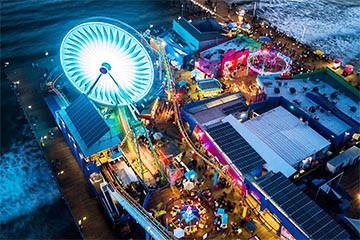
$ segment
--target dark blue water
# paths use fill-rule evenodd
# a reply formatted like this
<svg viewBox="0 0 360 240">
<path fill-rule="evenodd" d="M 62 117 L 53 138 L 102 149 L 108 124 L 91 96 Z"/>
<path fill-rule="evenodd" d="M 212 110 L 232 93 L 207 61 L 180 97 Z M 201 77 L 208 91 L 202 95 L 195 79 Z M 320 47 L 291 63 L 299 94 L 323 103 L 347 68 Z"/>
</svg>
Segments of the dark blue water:
<svg viewBox="0 0 360 240">
<path fill-rule="evenodd" d="M 44 53 L 48 52 L 49 56 L 58 60 L 61 41 L 68 31 L 86 18 L 97 16 L 111 17 L 124 21 L 140 31 L 147 29 L 150 25 L 170 27 L 172 20 L 180 14 L 178 1 L 157 0 L 153 1 L 140 0 L 118 1 L 82 1 L 31 0 L 29 1 L 1 1 L 1 133 L 0 190 L 0 205 L 1 239 L 51 239 L 74 238 L 80 237 L 70 213 L 67 209 L 54 178 L 43 156 L 17 103 L 15 96 L 9 87 L 9 83 L 4 73 L 4 63 L 9 62 L 11 67 L 31 63 L 44 57 Z"/>
<path fill-rule="evenodd" d="M 97 16 L 112 17 L 123 21 L 131 25 L 136 29 L 142 31 L 148 28 L 150 24 L 169 27 L 172 20 L 181 14 L 179 0 L 105 0 L 101 1 L 89 0 L 40 0 L 12 1 L 1 1 L 0 17 L 1 23 L 1 141 L 0 180 L 0 203 L 1 239 L 36 239 L 73 238 L 77 236 L 71 224 L 72 219 L 63 202 L 59 191 L 46 162 L 31 135 L 29 128 L 24 119 L 4 74 L 4 62 L 8 61 L 11 66 L 15 66 L 32 62 L 44 57 L 44 52 L 49 52 L 49 56 L 58 60 L 61 41 L 68 31 L 86 18 Z M 290 35 L 300 39 L 305 28 L 304 42 L 353 64 L 360 69 L 360 1 L 354 0 L 337 1 L 333 0 L 261 0 L 259 6 L 259 15 Z M 253 5 L 244 6 L 251 12 Z"/>
</svg>

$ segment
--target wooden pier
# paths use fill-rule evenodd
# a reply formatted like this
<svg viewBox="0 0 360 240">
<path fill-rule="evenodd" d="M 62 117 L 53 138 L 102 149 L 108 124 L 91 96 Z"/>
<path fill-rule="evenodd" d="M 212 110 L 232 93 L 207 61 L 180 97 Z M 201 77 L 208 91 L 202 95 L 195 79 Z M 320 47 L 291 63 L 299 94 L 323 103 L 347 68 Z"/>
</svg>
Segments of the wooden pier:
<svg viewBox="0 0 360 240">
<path fill-rule="evenodd" d="M 45 157 L 49 162 L 49 167 L 51 167 L 65 199 L 84 239 L 112 239 L 121 238 L 120 234 L 113 230 L 111 221 L 107 219 L 105 211 L 101 205 L 91 193 L 90 188 L 82 172 L 57 127 L 54 119 L 49 109 L 44 100 L 40 86 L 45 73 L 57 64 L 49 58 L 47 58 L 32 64 L 31 62 L 20 65 L 9 65 L 5 70 L 8 79 L 12 82 L 17 82 L 15 93 L 17 95 L 18 102 L 23 110 L 24 114 L 31 126 L 32 131 L 39 144 L 43 152 Z"/>
</svg>

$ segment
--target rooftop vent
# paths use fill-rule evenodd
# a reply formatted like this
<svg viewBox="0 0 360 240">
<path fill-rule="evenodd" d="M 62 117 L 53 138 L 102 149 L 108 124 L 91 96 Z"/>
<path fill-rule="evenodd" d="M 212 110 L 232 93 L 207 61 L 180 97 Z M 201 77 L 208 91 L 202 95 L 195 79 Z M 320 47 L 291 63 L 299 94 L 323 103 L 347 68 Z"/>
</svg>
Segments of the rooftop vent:
<svg viewBox="0 0 360 240">
<path fill-rule="evenodd" d="M 299 105 L 301 104 L 301 101 L 297 99 L 294 99 L 293 102 Z"/>
<path fill-rule="evenodd" d="M 281 93 L 280 92 L 280 89 L 277 87 L 274 88 L 274 93 L 277 94 Z"/>
<path fill-rule="evenodd" d="M 351 112 L 356 112 L 357 110 L 358 109 L 354 106 L 351 106 L 350 109 Z"/>
<path fill-rule="evenodd" d="M 312 105 L 309 109 L 309 110 L 311 113 L 315 113 L 316 112 L 316 108 L 313 106 Z"/>
<path fill-rule="evenodd" d="M 293 87 L 292 86 L 289 90 L 291 94 L 295 94 L 296 93 L 296 89 Z"/>
<path fill-rule="evenodd" d="M 332 93 L 331 92 L 330 97 L 331 99 L 335 99 L 337 97 L 338 93 L 336 91 Z"/>
</svg>

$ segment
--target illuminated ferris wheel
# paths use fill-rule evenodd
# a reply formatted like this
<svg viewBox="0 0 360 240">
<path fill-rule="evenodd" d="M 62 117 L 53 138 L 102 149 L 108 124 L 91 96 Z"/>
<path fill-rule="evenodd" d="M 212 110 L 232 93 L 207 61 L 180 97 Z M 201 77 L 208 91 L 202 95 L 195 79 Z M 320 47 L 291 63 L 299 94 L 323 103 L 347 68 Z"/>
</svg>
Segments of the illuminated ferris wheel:
<svg viewBox="0 0 360 240">
<path fill-rule="evenodd" d="M 118 105 L 122 106 L 131 104 L 137 102 L 147 95 L 152 86 L 154 79 L 154 67 L 147 44 L 142 42 L 142 36 L 133 28 L 119 21 L 106 18 L 99 18 L 95 20 L 81 24 L 70 30 L 63 40 L 60 52 L 61 63 L 66 75 L 71 82 L 80 92 L 84 93 L 91 99 L 103 105 L 112 106 Z"/>
</svg>

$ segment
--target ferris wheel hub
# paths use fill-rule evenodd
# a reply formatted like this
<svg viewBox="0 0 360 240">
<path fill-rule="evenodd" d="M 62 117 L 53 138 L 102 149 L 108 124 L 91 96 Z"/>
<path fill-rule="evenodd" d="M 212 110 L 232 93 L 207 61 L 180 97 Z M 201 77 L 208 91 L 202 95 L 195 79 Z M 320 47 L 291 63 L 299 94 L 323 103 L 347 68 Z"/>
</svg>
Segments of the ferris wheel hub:
<svg viewBox="0 0 360 240">
<path fill-rule="evenodd" d="M 106 18 L 97 18 L 79 25 L 70 30 L 63 40 L 60 51 L 61 63 L 67 77 L 71 82 L 80 92 L 84 93 L 92 100 L 102 105 L 111 106 L 124 106 L 138 102 L 148 94 L 153 85 L 155 73 L 153 61 L 149 53 L 151 52 L 150 47 L 147 43 L 137 31 L 129 26 L 117 20 Z"/>
</svg>

